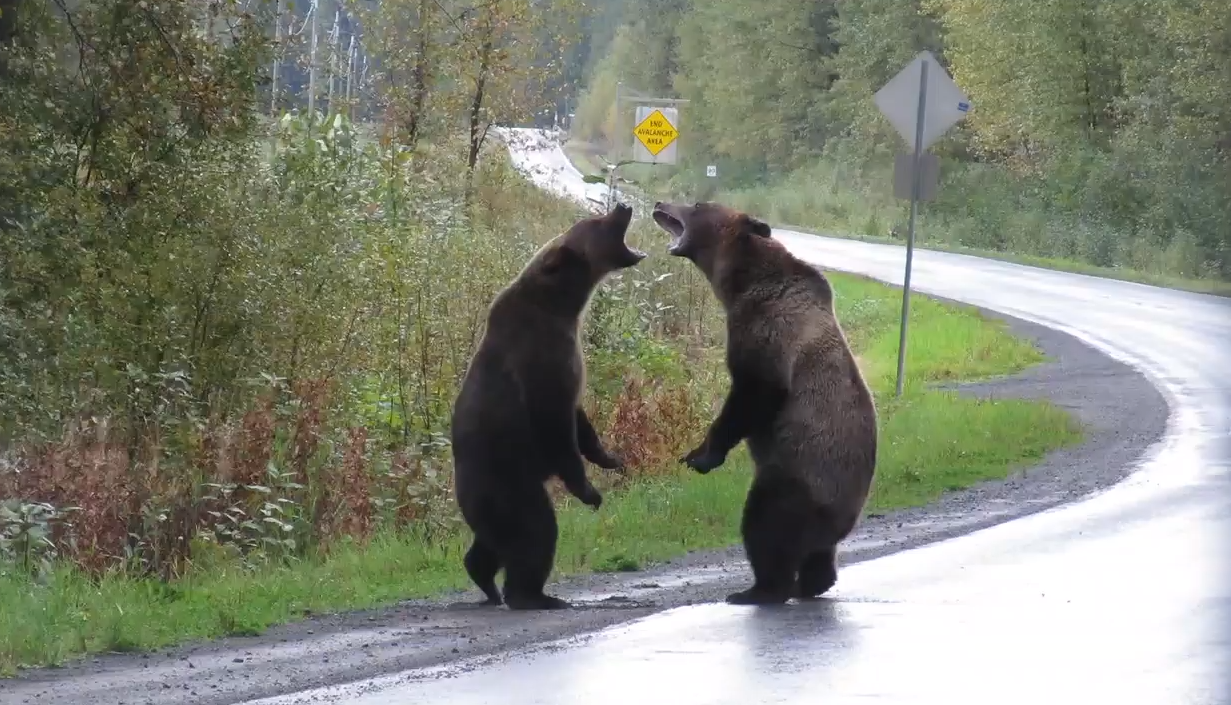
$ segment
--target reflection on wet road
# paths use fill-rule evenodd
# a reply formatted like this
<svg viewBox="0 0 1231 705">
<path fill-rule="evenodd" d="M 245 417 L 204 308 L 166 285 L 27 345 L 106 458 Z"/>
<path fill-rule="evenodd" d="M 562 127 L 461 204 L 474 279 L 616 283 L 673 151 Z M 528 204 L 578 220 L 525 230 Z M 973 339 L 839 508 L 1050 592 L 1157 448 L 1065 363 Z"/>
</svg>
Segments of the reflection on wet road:
<svg viewBox="0 0 1231 705">
<path fill-rule="evenodd" d="M 697 704 L 774 703 L 1110 703 L 1216 703 L 1216 677 L 1228 671 L 1226 635 L 1215 630 L 1231 620 L 1225 585 L 1214 570 L 1211 527 L 1228 517 L 1227 496 L 1188 486 L 1150 497 L 1095 500 L 1098 506 L 1031 517 L 940 544 L 848 567 L 832 599 L 773 608 L 709 605 L 672 610 L 583 640 L 554 645 L 492 664 L 422 672 L 363 694 L 350 688 L 336 689 L 320 700 L 295 698 L 280 702 L 343 702 L 361 705 L 544 703 L 601 705 L 660 702 Z"/>
<path fill-rule="evenodd" d="M 1048 511 L 941 543 L 846 567 L 830 600 L 765 609 L 710 604 L 667 612 L 592 636 L 497 659 L 393 676 L 383 680 L 262 702 L 338 702 L 362 704 L 609 703 L 965 703 L 1222 704 L 1231 670 L 1231 592 L 1227 577 L 1231 516 L 1226 443 L 1231 430 L 1231 300 L 933 252 L 918 252 L 912 281 L 918 290 L 972 303 L 1061 329 L 1146 372 L 1173 404 L 1168 436 L 1144 458 L 1142 468 L 1129 480 L 1085 502 Z M 824 268 L 860 272 L 900 285 L 904 249 L 774 231 L 793 251 Z"/>
</svg>

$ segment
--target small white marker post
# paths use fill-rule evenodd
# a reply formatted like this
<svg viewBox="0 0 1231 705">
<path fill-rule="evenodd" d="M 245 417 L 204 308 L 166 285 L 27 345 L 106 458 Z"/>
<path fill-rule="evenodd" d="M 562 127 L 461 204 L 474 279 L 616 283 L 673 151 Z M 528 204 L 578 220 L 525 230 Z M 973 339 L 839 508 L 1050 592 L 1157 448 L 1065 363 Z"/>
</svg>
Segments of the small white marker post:
<svg viewBox="0 0 1231 705">
<path fill-rule="evenodd" d="M 918 203 L 921 195 L 924 156 L 926 148 L 966 115 L 969 109 L 969 101 L 929 51 L 923 51 L 875 94 L 873 101 L 912 148 L 910 183 L 910 212 L 908 228 L 895 395 L 900 397 L 903 390 L 915 229 Z M 929 88 L 932 92 L 932 105 L 928 104 Z M 918 83 L 914 85 L 912 73 L 918 75 Z M 910 101 L 912 92 L 917 96 L 914 101 Z M 914 110 L 910 111 L 910 102 L 914 102 Z M 937 71 L 929 77 L 929 69 Z"/>
</svg>

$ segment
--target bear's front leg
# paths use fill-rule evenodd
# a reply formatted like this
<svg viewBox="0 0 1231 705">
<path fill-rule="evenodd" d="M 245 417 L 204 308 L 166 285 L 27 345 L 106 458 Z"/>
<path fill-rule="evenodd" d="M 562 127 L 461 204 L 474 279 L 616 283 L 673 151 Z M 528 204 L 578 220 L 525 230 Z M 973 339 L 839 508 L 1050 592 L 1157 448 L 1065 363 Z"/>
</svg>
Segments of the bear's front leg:
<svg viewBox="0 0 1231 705">
<path fill-rule="evenodd" d="M 695 470 L 703 474 L 722 465 L 731 449 L 756 430 L 772 423 L 786 401 L 788 393 L 787 385 L 780 374 L 774 374 L 771 362 L 754 355 L 742 354 L 737 350 L 730 350 L 728 361 L 731 385 L 720 412 L 709 428 L 704 442 L 682 460 Z"/>
<path fill-rule="evenodd" d="M 722 465 L 725 461 L 726 453 L 719 454 L 714 452 L 707 437 L 706 441 L 688 453 L 681 461 L 698 473 L 705 474 Z"/>
<path fill-rule="evenodd" d="M 585 504 L 597 510 L 602 506 L 602 495 L 590 482 L 584 475 L 584 467 L 579 462 L 579 467 L 583 468 L 580 479 L 564 473 L 560 475 L 567 490 Z"/>
<path fill-rule="evenodd" d="M 612 454 L 604 448 L 586 413 L 582 408 L 578 407 L 576 413 L 577 437 L 580 450 L 585 458 L 599 467 L 607 470 L 624 471 L 624 464 L 622 459 Z"/>
<path fill-rule="evenodd" d="M 555 475 L 562 480 L 567 490 L 585 504 L 597 509 L 601 506 L 602 496 L 586 477 L 584 461 L 578 441 L 577 408 L 575 403 L 576 395 L 569 381 L 558 376 L 542 375 L 528 397 L 526 410 L 534 435 L 540 461 L 546 464 L 547 475 Z"/>
<path fill-rule="evenodd" d="M 745 385 L 733 381 L 719 414 L 711 424 L 702 443 L 680 460 L 698 473 L 706 474 L 724 463 L 728 453 L 744 436 L 747 423 L 740 408 L 747 403 L 748 394 Z"/>
</svg>

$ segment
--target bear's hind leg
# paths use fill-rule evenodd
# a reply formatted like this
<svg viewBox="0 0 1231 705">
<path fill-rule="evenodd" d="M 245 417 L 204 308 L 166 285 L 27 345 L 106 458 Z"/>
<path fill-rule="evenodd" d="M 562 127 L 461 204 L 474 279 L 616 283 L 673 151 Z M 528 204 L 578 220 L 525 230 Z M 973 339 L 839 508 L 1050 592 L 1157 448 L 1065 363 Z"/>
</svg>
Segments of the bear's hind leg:
<svg viewBox="0 0 1231 705">
<path fill-rule="evenodd" d="M 829 547 L 812 552 L 805 557 L 800 568 L 798 578 L 798 596 L 803 599 L 814 598 L 823 594 L 833 587 L 837 579 L 836 556 L 836 546 Z"/>
<path fill-rule="evenodd" d="M 727 602 L 733 604 L 782 604 L 791 597 L 795 589 L 796 577 L 804 553 L 803 536 L 809 522 L 808 489 L 800 482 L 779 479 L 763 480 L 759 478 L 754 480 L 745 504 L 741 527 L 746 553 L 754 574 L 754 583 L 751 588 L 728 596 Z"/>
<path fill-rule="evenodd" d="M 847 537 L 854 527 L 855 519 L 850 516 L 836 513 L 829 506 L 822 506 L 813 511 L 813 524 L 809 529 L 808 535 L 812 540 L 812 548 L 805 557 L 799 571 L 797 587 L 799 598 L 814 598 L 827 592 L 836 584 L 837 578 L 836 551 L 838 543 Z"/>
<path fill-rule="evenodd" d="M 503 599 L 496 586 L 495 577 L 501 566 L 500 558 L 497 552 L 482 541 L 476 536 L 470 548 L 465 555 L 463 562 L 468 574 L 472 580 L 482 591 L 487 598 L 479 604 L 485 605 L 496 606 L 503 604 Z"/>
<path fill-rule="evenodd" d="M 518 525 L 510 526 L 506 541 L 504 600 L 511 610 L 539 610 L 569 608 L 569 604 L 563 600 L 544 594 L 544 587 L 552 569 L 558 534 L 558 528 L 553 506 L 545 488 L 539 486 L 526 495 Z"/>
</svg>

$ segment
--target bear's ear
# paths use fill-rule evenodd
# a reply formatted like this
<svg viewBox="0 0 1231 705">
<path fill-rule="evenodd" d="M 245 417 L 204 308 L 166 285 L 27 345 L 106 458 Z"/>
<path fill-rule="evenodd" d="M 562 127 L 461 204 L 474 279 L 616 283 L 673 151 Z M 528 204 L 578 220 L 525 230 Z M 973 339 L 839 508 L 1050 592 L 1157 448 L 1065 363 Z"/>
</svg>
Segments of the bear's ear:
<svg viewBox="0 0 1231 705">
<path fill-rule="evenodd" d="M 769 225 L 761 220 L 750 215 L 743 214 L 745 232 L 749 232 L 759 237 L 768 238 L 771 236 L 771 229 Z"/>
</svg>

